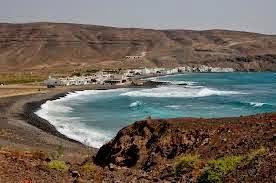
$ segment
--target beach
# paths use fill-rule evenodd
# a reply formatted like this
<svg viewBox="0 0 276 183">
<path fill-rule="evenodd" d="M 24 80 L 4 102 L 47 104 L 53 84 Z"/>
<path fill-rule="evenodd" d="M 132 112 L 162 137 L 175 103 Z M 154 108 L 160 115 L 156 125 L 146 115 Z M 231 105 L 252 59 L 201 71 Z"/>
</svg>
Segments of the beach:
<svg viewBox="0 0 276 183">
<path fill-rule="evenodd" d="M 34 112 L 39 109 L 41 104 L 42 104 L 48 100 L 53 100 L 65 96 L 69 92 L 79 91 L 83 90 L 100 89 L 104 89 L 115 88 L 112 86 L 97 86 L 92 85 L 88 86 L 78 86 L 62 88 L 58 88 L 48 89 L 44 88 L 41 90 L 34 90 L 40 87 L 32 88 L 31 93 L 22 92 L 18 91 L 14 92 L 14 89 L 10 89 L 6 96 L 1 96 L 0 101 L 0 124 L 1 128 L 0 141 L 2 146 L 7 146 L 22 147 L 28 149 L 36 148 L 48 150 L 52 150 L 56 148 L 61 145 L 70 151 L 74 151 L 74 152 L 83 150 L 86 147 L 80 143 L 70 139 L 63 135 L 58 132 L 50 123 L 43 119 L 35 115 Z M 2 92 L 0 89 L 0 94 Z"/>
<path fill-rule="evenodd" d="M 221 85 L 216 78 L 218 74 L 212 74 L 214 79 L 209 79 L 207 86 L 203 87 L 195 81 L 200 81 L 205 74 L 194 74 L 190 76 L 186 75 L 170 75 L 159 77 L 161 80 L 155 78 L 151 81 L 143 80 L 143 85 L 136 86 L 132 85 L 89 85 L 48 88 L 42 85 L 24 84 L 26 85 L 8 85 L 0 88 L 0 107 L 2 135 L 0 136 L 1 144 L 19 144 L 26 147 L 41 147 L 45 149 L 54 149 L 58 146 L 62 145 L 79 149 L 86 148 L 86 146 L 82 145 L 83 141 L 78 138 L 68 138 L 68 133 L 61 133 L 53 124 L 52 120 L 48 119 L 50 122 L 34 114 L 47 101 L 62 98 L 71 92 L 87 90 L 105 90 L 123 88 L 139 88 L 143 90 L 124 90 L 121 92 L 116 90 L 112 90 L 107 94 L 111 97 L 112 93 L 119 92 L 119 95 L 113 95 L 114 100 L 120 96 L 120 101 L 126 101 L 117 105 L 127 106 L 123 112 L 125 117 L 123 120 L 119 118 L 115 121 L 117 114 L 109 119 L 106 116 L 109 109 L 108 106 L 111 105 L 116 108 L 116 103 L 112 104 L 108 104 L 104 93 L 100 101 L 104 101 L 101 108 L 108 107 L 103 111 L 98 114 L 106 113 L 105 118 L 93 113 L 93 108 L 96 112 L 97 109 L 90 106 L 93 119 L 88 118 L 87 120 L 98 120 L 100 124 L 108 123 L 113 124 L 120 123 L 124 125 L 114 131 L 112 136 L 115 136 L 117 131 L 135 121 L 145 119 L 147 113 L 143 114 L 143 110 L 149 111 L 153 108 L 158 109 L 157 116 L 164 112 L 164 118 L 185 117 L 201 117 L 202 112 L 198 112 L 199 108 L 204 108 L 206 104 L 208 105 L 210 101 L 205 104 L 201 102 L 207 97 L 218 96 L 224 101 L 222 105 L 227 104 L 232 106 L 223 113 L 222 111 L 214 116 L 212 112 L 214 112 L 213 108 L 221 105 L 219 102 L 211 108 L 205 114 L 207 118 L 243 115 L 240 110 L 250 109 L 246 115 L 261 113 L 262 108 L 264 112 L 273 112 L 272 106 L 265 103 L 257 103 L 255 95 L 245 101 L 232 102 L 236 100 L 240 100 L 239 97 L 244 95 L 245 91 L 241 91 L 240 84 L 235 92 L 227 88 L 223 90 L 215 89 Z M 69 128 L 79 128 L 79 121 L 75 123 L 71 123 Z M 229 73 L 228 76 L 233 80 L 236 74 Z M 195 106 L 193 100 L 198 100 L 199 106 Z M 172 103 L 165 100 L 170 95 Z M 136 118 L 127 117 L 133 115 L 141 115 Z M 152 99 L 147 103 L 149 92 Z M 107 135 L 104 131 L 100 131 L 101 135 Z M 251 73 L 244 77 L 253 77 Z M 157 85 L 162 85 L 162 87 L 154 89 Z M 164 106 L 158 104 L 163 100 Z M 187 76 L 192 82 L 185 80 Z M 58 107 L 53 103 L 52 108 Z M 212 81 L 216 83 L 210 87 Z M 230 98 L 229 94 L 233 97 L 237 96 L 237 98 Z M 230 99 L 225 101 L 224 96 Z M 170 80 L 170 78 L 176 79 L 176 81 Z M 195 107 L 194 112 L 191 103 Z M 98 148 L 101 145 L 92 146 Z M 178 85 L 183 83 L 187 86 Z M 185 108 L 189 109 L 187 114 Z M 61 107 L 71 107 L 62 105 Z M 89 115 L 89 113 L 84 113 L 84 115 Z M 206 80 L 202 80 L 202 85 L 205 81 Z M 97 102 L 93 105 L 98 106 Z M 149 106 L 151 102 L 153 106 Z M 153 114 L 157 111 L 152 111 Z M 203 97 L 202 99 L 196 97 Z M 127 113 L 129 111 L 134 113 Z M 109 133 L 109 140 L 111 138 Z M 138 112 L 142 109 L 141 113 Z M 162 97 L 165 97 L 164 101 Z M 16 135 L 10 135 L 11 133 Z M 73 120 L 67 119 L 74 122 Z"/>
<path fill-rule="evenodd" d="M 127 85 L 89 85 L 73 86 L 50 88 L 50 89 L 43 85 L 39 84 L 28 84 L 10 85 L 0 86 L 0 125 L 1 129 L 0 134 L 0 142 L 1 146 L 20 147 L 24 149 L 42 149 L 47 151 L 51 151 L 57 149 L 57 147 L 62 146 L 69 152 L 86 152 L 87 147 L 79 142 L 71 139 L 58 132 L 54 126 L 46 120 L 39 117 L 35 114 L 42 104 L 49 100 L 54 100 L 65 96 L 70 92 L 89 90 L 104 90 L 122 88 L 135 88 L 139 87 L 148 88 L 154 87 L 163 83 L 153 82 L 145 82 L 145 84 L 141 86 Z M 97 148 L 92 148 L 95 153 Z"/>
<path fill-rule="evenodd" d="M 69 140 L 54 130 L 56 129 L 43 119 L 34 116 L 33 112 L 40 107 L 40 104 L 49 99 L 53 99 L 57 97 L 66 94 L 67 90 L 57 89 L 58 90 L 49 91 L 42 93 L 39 92 L 30 94 L 13 96 L 8 97 L 4 98 L 0 98 L 1 134 L 1 138 L 0 138 L 2 146 L 20 147 L 24 149 L 30 149 L 37 148 L 45 150 L 52 150 L 56 148 L 61 145 L 70 151 L 82 150 L 85 147 L 79 143 Z"/>
</svg>

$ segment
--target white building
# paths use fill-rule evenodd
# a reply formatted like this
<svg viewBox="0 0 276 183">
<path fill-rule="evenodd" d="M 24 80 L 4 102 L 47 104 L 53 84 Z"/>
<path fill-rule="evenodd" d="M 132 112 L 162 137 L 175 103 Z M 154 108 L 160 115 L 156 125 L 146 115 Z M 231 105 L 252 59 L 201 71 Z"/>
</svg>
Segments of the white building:
<svg viewBox="0 0 276 183">
<path fill-rule="evenodd" d="M 168 69 L 166 70 L 166 74 L 174 74 L 178 73 L 178 68 L 171 68 L 173 69 Z"/>
<path fill-rule="evenodd" d="M 44 82 L 45 86 L 46 84 L 48 88 L 49 87 L 64 86 L 65 84 L 65 83 L 59 79 L 57 79 L 49 77 L 49 79 L 45 81 Z"/>
<path fill-rule="evenodd" d="M 131 60 L 135 61 L 136 60 L 140 60 L 144 59 L 145 55 L 146 57 L 146 52 L 142 52 L 141 55 L 127 56 L 125 56 L 126 61 L 127 60 Z"/>
<path fill-rule="evenodd" d="M 232 68 L 224 68 L 216 67 L 212 68 L 213 67 L 210 68 L 211 72 L 234 72 L 234 69 Z"/>
<path fill-rule="evenodd" d="M 152 73 L 152 70 L 148 68 L 145 68 L 141 70 L 141 74 L 144 75 L 148 75 Z"/>
</svg>

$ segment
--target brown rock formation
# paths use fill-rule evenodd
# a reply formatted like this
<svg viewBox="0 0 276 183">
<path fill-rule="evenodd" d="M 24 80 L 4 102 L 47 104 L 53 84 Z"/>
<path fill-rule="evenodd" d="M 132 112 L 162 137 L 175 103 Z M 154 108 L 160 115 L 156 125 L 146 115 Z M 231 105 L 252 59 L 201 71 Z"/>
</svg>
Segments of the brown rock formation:
<svg viewBox="0 0 276 183">
<path fill-rule="evenodd" d="M 266 155 L 259 158 L 253 163 L 239 167 L 236 171 L 227 175 L 228 182 L 235 182 L 240 181 L 241 176 L 245 182 L 258 181 L 261 176 L 264 182 L 268 182 L 274 179 L 275 173 L 273 173 L 276 163 L 275 143 L 276 123 L 276 114 L 263 114 L 254 116 L 235 118 L 207 119 L 196 119 L 192 118 L 161 120 L 153 120 L 149 119 L 145 121 L 137 122 L 121 130 L 114 139 L 100 148 L 94 160 L 99 165 L 103 167 L 112 164 L 122 167 L 126 167 L 147 172 L 153 177 L 159 177 L 160 179 L 177 180 L 174 174 L 174 165 L 177 157 L 186 154 L 198 154 L 203 162 L 213 159 L 235 155 L 245 155 L 253 150 L 264 146 L 268 151 Z M 182 181 L 187 182 L 195 182 L 195 175 L 191 175 L 196 172 L 188 171 L 182 174 Z M 250 171 L 253 170 L 259 177 L 252 177 Z M 200 171 L 204 171 L 202 166 Z"/>
</svg>

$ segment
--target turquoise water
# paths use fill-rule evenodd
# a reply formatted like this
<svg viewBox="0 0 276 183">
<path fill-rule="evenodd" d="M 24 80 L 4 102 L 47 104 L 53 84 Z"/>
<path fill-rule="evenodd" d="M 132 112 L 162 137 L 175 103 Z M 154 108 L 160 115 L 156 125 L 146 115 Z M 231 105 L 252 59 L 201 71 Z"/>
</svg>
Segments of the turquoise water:
<svg viewBox="0 0 276 183">
<path fill-rule="evenodd" d="M 60 132 L 72 138 L 88 144 L 95 147 L 100 147 L 101 145 L 115 136 L 119 129 L 138 120 L 142 120 L 149 116 L 153 118 L 195 117 L 219 117 L 247 115 L 259 113 L 276 111 L 276 73 L 189 73 L 185 74 L 155 78 L 151 78 L 152 80 L 167 81 L 172 85 L 149 89 L 119 89 L 104 91 L 83 91 L 69 94 L 64 98 L 53 101 L 46 102 L 37 113 L 41 117 L 46 119 L 52 123 Z M 183 83 L 189 84 L 187 86 L 179 85 Z"/>
</svg>

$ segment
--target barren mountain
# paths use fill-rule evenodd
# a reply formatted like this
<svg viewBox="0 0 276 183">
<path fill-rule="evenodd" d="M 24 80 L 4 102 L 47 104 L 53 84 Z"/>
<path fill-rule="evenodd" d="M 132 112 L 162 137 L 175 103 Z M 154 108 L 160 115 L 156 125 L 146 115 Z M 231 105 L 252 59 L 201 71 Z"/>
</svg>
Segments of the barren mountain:
<svg viewBox="0 0 276 183">
<path fill-rule="evenodd" d="M 234 31 L 220 30 L 197 31 L 185 30 L 159 30 L 128 28 L 120 28 L 89 25 L 54 23 L 5 24 L 3 22 L 0 26 L 0 72 L 32 71 L 36 72 L 70 71 L 78 69 L 113 68 L 142 67 L 146 66 L 151 67 L 156 66 L 167 67 L 185 65 L 191 65 L 204 64 L 212 66 L 234 67 L 239 70 L 254 70 L 258 71 L 267 70 L 276 70 L 276 36 Z M 141 55 L 144 51 L 147 55 L 140 60 L 125 59 L 126 56 L 130 56 Z"/>
</svg>

